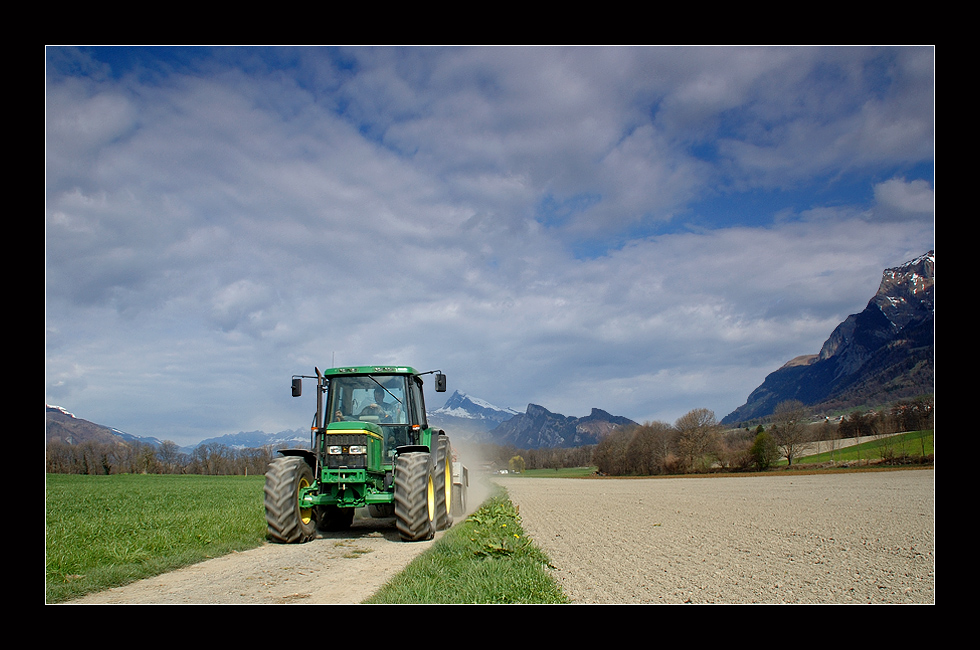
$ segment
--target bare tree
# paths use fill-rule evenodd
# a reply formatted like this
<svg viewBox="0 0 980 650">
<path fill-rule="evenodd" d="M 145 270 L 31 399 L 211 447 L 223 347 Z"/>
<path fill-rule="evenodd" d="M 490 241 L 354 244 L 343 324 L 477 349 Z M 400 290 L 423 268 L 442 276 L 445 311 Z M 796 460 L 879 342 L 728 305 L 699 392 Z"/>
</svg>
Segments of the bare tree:
<svg viewBox="0 0 980 650">
<path fill-rule="evenodd" d="M 809 423 L 808 411 L 804 404 L 798 400 L 788 400 L 777 404 L 774 411 L 771 432 L 782 453 L 790 465 L 805 452 L 812 447 L 813 437 Z"/>
<path fill-rule="evenodd" d="M 676 464 L 676 441 L 677 433 L 674 427 L 665 422 L 655 421 L 645 425 L 648 429 L 651 439 L 654 468 L 653 473 L 660 474 L 670 472 L 672 467 Z"/>
<path fill-rule="evenodd" d="M 705 469 L 710 465 L 720 429 L 716 421 L 714 413 L 708 409 L 700 408 L 691 411 L 677 420 L 675 424 L 678 448 L 688 470 Z"/>
<path fill-rule="evenodd" d="M 181 459 L 183 455 L 180 451 L 178 446 L 174 441 L 166 440 L 162 442 L 157 451 L 157 457 L 161 467 L 161 472 L 169 474 L 179 473 L 182 464 Z"/>
<path fill-rule="evenodd" d="M 829 419 L 825 417 L 824 421 L 820 426 L 820 439 L 829 443 L 831 463 L 836 463 L 836 455 L 840 445 L 840 428 L 833 425 Z"/>
<path fill-rule="evenodd" d="M 625 449 L 625 473 L 632 475 L 648 475 L 653 474 L 654 461 L 653 456 L 653 441 L 649 429 L 645 426 L 632 427 L 632 432 Z"/>
<path fill-rule="evenodd" d="M 626 452 L 630 435 L 632 435 L 632 428 L 620 428 L 611 432 L 596 445 L 593 454 L 593 461 L 600 473 L 610 475 L 624 475 L 626 471 Z"/>
</svg>

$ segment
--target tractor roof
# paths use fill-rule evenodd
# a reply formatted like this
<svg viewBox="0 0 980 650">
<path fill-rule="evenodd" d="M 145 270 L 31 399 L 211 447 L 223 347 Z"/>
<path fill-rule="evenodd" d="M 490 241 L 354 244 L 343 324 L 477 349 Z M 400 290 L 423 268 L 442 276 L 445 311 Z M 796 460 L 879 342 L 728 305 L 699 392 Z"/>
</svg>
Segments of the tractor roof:
<svg viewBox="0 0 980 650">
<path fill-rule="evenodd" d="M 366 374 L 400 374 L 417 375 L 418 373 L 414 368 L 406 366 L 356 366 L 352 367 L 344 367 L 327 369 L 321 372 L 325 376 L 359 375 Z"/>
</svg>

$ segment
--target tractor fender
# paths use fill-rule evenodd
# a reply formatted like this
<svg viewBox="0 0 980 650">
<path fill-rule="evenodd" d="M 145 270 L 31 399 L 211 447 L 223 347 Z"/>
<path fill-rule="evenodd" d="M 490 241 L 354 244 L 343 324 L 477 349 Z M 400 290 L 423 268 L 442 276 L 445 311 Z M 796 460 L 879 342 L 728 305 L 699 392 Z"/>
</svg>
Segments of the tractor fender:
<svg viewBox="0 0 980 650">
<path fill-rule="evenodd" d="M 398 455 L 415 452 L 420 452 L 429 453 L 430 451 L 429 447 L 422 445 L 404 445 L 396 447 L 396 454 Z"/>
<path fill-rule="evenodd" d="M 289 449 L 281 449 L 277 452 L 284 456 L 295 456 L 303 458 L 309 466 L 315 470 L 316 466 L 316 455 L 312 450 L 291 448 Z"/>
</svg>

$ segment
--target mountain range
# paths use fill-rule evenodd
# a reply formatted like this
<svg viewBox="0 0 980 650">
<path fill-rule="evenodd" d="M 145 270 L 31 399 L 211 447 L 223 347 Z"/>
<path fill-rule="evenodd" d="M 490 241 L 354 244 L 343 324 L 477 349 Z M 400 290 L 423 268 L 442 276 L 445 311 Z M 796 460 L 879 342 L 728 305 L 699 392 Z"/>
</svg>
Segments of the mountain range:
<svg viewBox="0 0 980 650">
<path fill-rule="evenodd" d="M 456 391 L 442 407 L 428 413 L 429 425 L 447 430 L 455 441 L 507 445 L 520 448 L 569 447 L 594 444 L 605 434 L 618 426 L 635 423 L 626 418 L 612 415 L 595 407 L 589 416 L 577 418 L 554 413 L 538 405 L 529 404 L 525 413 L 495 406 L 481 399 Z M 78 444 L 86 441 L 105 442 L 141 442 L 157 447 L 161 444 L 156 438 L 143 438 L 77 418 L 61 407 L 46 405 L 46 439 Z M 242 432 L 206 439 L 194 445 L 180 449 L 188 454 L 201 445 L 217 444 L 235 449 L 256 448 L 267 446 L 307 447 L 310 443 L 308 428 L 270 433 L 260 431 Z"/>
<path fill-rule="evenodd" d="M 777 404 L 787 400 L 798 400 L 816 412 L 828 412 L 860 406 L 872 406 L 934 393 L 935 373 L 935 251 L 931 251 L 897 267 L 885 269 L 878 290 L 862 312 L 848 316 L 831 334 L 818 353 L 796 357 L 766 377 L 763 383 L 748 395 L 747 402 L 721 420 L 722 424 L 734 425 L 762 418 L 772 414 Z"/>
<path fill-rule="evenodd" d="M 156 438 L 135 436 L 114 428 L 94 423 L 83 419 L 77 418 L 74 414 L 59 406 L 46 405 L 45 409 L 46 431 L 46 442 L 57 441 L 71 445 L 80 444 L 84 442 L 141 442 L 155 446 L 159 446 L 162 442 Z"/>
<path fill-rule="evenodd" d="M 520 449 L 558 448 L 573 447 L 596 444 L 608 433 L 621 426 L 636 425 L 634 421 L 621 416 L 614 416 L 598 408 L 593 408 L 590 415 L 580 418 L 553 413 L 539 405 L 529 404 L 525 413 L 516 415 L 500 424 L 489 433 L 489 442 L 500 445 L 510 445 Z"/>
</svg>

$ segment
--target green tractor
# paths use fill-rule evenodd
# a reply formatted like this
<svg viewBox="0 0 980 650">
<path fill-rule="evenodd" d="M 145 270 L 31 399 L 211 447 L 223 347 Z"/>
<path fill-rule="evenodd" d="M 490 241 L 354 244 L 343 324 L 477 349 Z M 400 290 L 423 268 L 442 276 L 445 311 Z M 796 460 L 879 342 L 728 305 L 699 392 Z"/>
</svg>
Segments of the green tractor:
<svg viewBox="0 0 980 650">
<path fill-rule="evenodd" d="M 267 468 L 264 498 L 269 540 L 279 543 L 303 543 L 315 538 L 316 530 L 339 531 L 350 527 L 356 508 L 367 507 L 373 517 L 394 517 L 401 540 L 416 541 L 431 539 L 436 531 L 449 528 L 465 499 L 464 493 L 453 495 L 455 489 L 466 491 L 465 481 L 460 482 L 459 464 L 454 462 L 452 448 L 445 432 L 428 426 L 423 396 L 423 375 L 435 374 L 436 392 L 446 391 L 446 377 L 439 371 L 420 373 L 409 367 L 391 366 L 362 366 L 315 370 L 315 376 L 297 375 L 292 378 L 292 396 L 301 396 L 303 379 L 316 379 L 316 411 L 311 429 L 312 449 L 283 449 Z"/>
</svg>

